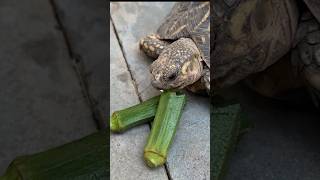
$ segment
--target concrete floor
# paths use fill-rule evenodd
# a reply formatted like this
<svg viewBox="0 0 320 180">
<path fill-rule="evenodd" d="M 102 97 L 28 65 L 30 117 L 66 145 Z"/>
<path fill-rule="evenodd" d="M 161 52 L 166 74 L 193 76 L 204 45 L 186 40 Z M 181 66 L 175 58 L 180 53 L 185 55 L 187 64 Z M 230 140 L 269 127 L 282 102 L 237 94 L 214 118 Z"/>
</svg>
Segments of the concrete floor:
<svg viewBox="0 0 320 180">
<path fill-rule="evenodd" d="M 155 169 L 149 169 L 143 161 L 143 151 L 150 129 L 148 125 L 143 125 L 128 131 L 122 134 L 111 134 L 111 147 L 110 151 L 111 161 L 111 179 L 117 179 L 121 180 L 132 179 L 171 179 L 175 180 L 196 179 L 210 179 L 210 133 L 209 98 L 201 97 L 188 93 L 188 100 L 167 159 L 166 167 L 162 167 Z M 127 2 L 115 3 L 111 3 L 110 42 L 111 63 L 110 72 L 110 112 L 124 108 L 138 103 L 142 100 L 145 100 L 160 93 L 152 87 L 150 83 L 150 77 L 148 68 L 153 59 L 148 58 L 139 48 L 138 42 L 142 37 L 155 32 L 161 21 L 167 14 L 170 10 L 173 4 L 172 2 L 137 2 L 131 3 Z"/>
<path fill-rule="evenodd" d="M 0 4 L 0 39 L 1 43 L 0 54 L 0 82 L 2 87 L 0 91 L 0 117 L 1 121 L 0 132 L 0 175 L 4 172 L 8 165 L 15 157 L 38 152 L 61 145 L 95 132 L 97 128 L 96 117 L 92 115 L 98 106 L 106 102 L 106 65 L 106 40 L 107 34 L 104 17 L 106 6 L 105 2 L 100 0 L 87 1 L 71 0 L 64 1 L 34 0 L 22 0 L 18 1 L 4 0 Z M 97 105 L 90 103 L 87 99 L 92 99 Z M 87 39 L 91 39 L 95 42 L 90 44 Z"/>
</svg>

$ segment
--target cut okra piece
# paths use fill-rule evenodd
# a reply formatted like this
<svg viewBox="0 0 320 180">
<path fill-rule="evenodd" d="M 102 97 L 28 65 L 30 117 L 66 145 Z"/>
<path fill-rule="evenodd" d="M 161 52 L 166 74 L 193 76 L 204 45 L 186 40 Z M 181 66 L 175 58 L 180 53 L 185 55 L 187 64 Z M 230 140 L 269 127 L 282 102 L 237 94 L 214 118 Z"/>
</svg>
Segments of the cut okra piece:
<svg viewBox="0 0 320 180">
<path fill-rule="evenodd" d="M 241 128 L 241 120 L 246 117 L 241 116 L 241 108 L 239 104 L 231 104 L 225 103 L 225 106 L 213 106 L 213 111 L 211 115 L 213 126 L 213 137 L 211 138 L 213 146 L 213 156 L 211 156 L 211 162 L 213 162 L 213 180 L 221 180 L 225 175 L 227 167 L 227 163 L 230 156 L 237 142 L 238 138 Z M 243 126 L 246 127 L 248 126 Z"/>
<path fill-rule="evenodd" d="M 178 123 L 181 117 L 182 111 L 184 107 L 186 100 L 186 95 L 182 94 L 171 91 L 164 91 L 161 95 L 157 110 L 148 139 L 147 143 L 144 149 L 144 158 L 148 166 L 153 168 L 164 164 L 166 160 L 168 150 L 175 134 Z"/>
<path fill-rule="evenodd" d="M 0 175 L 0 180 L 68 180 L 92 179 L 108 179 L 109 175 L 107 163 L 108 163 L 106 148 L 109 148 L 109 144 L 107 141 L 109 137 L 109 133 L 104 130 L 92 134 L 75 141 L 69 143 L 58 147 L 41 152 L 31 155 L 20 156 L 14 159 L 9 166 L 3 176 Z"/>
<path fill-rule="evenodd" d="M 131 107 L 122 110 L 116 111 L 113 113 L 110 119 L 110 127 L 111 131 L 116 132 L 122 132 L 128 129 L 138 125 L 152 121 L 156 113 L 158 104 L 159 102 L 160 96 L 156 96 L 141 103 Z"/>
</svg>

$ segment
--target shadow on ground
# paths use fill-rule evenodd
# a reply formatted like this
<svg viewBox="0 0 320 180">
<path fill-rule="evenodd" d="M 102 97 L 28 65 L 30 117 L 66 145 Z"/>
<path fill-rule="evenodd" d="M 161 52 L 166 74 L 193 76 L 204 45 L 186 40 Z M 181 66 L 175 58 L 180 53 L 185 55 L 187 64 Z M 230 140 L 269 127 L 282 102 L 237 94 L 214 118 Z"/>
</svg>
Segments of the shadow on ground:
<svg viewBox="0 0 320 180">
<path fill-rule="evenodd" d="M 238 144 L 234 154 L 232 155 L 226 180 L 261 180 L 297 179 L 311 180 L 320 179 L 320 144 L 319 140 L 320 134 L 320 114 L 314 107 L 308 96 L 304 94 L 296 95 L 296 100 L 289 102 L 285 102 L 263 97 L 253 92 L 243 85 L 237 85 L 233 91 L 233 95 L 239 99 L 243 108 L 248 114 L 249 119 L 254 123 L 254 128 L 242 137 Z"/>
</svg>

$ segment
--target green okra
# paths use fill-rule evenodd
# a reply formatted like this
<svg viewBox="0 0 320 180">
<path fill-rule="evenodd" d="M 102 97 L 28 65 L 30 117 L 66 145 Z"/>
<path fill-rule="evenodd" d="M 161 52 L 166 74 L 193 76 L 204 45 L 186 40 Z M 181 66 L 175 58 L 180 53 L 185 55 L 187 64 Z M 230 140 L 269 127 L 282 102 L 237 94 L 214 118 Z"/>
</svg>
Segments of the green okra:
<svg viewBox="0 0 320 180">
<path fill-rule="evenodd" d="M 182 111 L 184 107 L 186 101 L 186 97 L 184 94 L 180 94 L 172 91 L 164 91 L 161 95 L 157 110 L 148 139 L 148 141 L 144 149 L 144 158 L 146 162 L 149 167 L 156 167 L 164 164 L 166 160 L 168 150 L 175 134 L 178 123 L 181 117 Z"/>
<path fill-rule="evenodd" d="M 154 97 L 149 99 L 141 103 L 131 107 L 122 110 L 116 111 L 113 113 L 110 119 L 110 127 L 111 131 L 116 132 L 122 132 L 128 129 L 141 124 L 146 123 L 152 120 L 156 113 L 160 97 L 161 96 L 156 96 Z"/>
<path fill-rule="evenodd" d="M 213 180 L 218 180 L 223 179 L 226 172 L 228 160 L 234 148 L 241 130 L 241 121 L 244 121 L 245 117 L 241 115 L 241 108 L 239 104 L 231 104 L 225 103 L 225 106 L 214 106 L 213 111 L 211 115 L 213 126 L 213 137 L 211 137 L 213 144 L 213 156 L 211 156 L 211 162 L 213 162 L 213 175 L 212 173 Z M 244 128 L 249 126 L 243 125 Z"/>
<path fill-rule="evenodd" d="M 96 132 L 87 136 L 64 145 L 41 152 L 30 155 L 19 156 L 13 160 L 7 169 L 4 175 L 0 176 L 0 180 L 63 180 L 78 179 L 76 180 L 85 179 L 108 179 L 108 162 L 106 149 L 110 147 L 107 141 L 110 135 L 104 129 L 103 131 Z"/>
</svg>

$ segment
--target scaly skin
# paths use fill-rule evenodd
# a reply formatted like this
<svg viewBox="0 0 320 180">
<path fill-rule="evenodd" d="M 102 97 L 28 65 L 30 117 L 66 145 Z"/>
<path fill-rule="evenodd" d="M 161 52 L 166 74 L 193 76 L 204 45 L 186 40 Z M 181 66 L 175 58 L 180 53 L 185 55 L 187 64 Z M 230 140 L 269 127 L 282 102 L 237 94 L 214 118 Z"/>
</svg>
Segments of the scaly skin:
<svg viewBox="0 0 320 180">
<path fill-rule="evenodd" d="M 301 17 L 299 23 L 295 39 L 293 45 L 294 48 L 285 56 L 280 59 L 276 63 L 269 67 L 264 71 L 250 76 L 247 80 L 249 86 L 261 94 L 270 97 L 276 97 L 293 89 L 304 87 L 307 88 L 315 105 L 320 108 L 320 24 L 310 12 L 304 12 Z"/>
<path fill-rule="evenodd" d="M 263 0 L 250 0 L 246 1 L 240 0 L 231 1 L 223 0 L 213 2 L 214 11 L 213 12 L 213 21 L 214 44 L 212 46 L 211 60 L 213 77 L 213 91 L 229 87 L 246 78 L 251 74 L 263 71 L 276 62 L 291 49 L 297 26 L 299 14 L 295 1 Z"/>
</svg>

